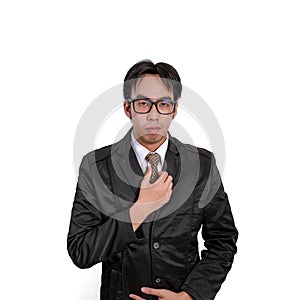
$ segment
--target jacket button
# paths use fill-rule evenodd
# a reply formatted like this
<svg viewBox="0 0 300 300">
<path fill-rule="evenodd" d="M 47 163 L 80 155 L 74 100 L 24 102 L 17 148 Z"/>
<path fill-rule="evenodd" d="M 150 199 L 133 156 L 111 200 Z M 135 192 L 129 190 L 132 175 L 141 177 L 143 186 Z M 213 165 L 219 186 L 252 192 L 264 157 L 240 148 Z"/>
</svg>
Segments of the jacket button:
<svg viewBox="0 0 300 300">
<path fill-rule="evenodd" d="M 161 278 L 157 277 L 155 280 L 155 284 L 156 282 L 157 284 L 161 283 Z"/>
<path fill-rule="evenodd" d="M 153 245 L 154 249 L 159 249 L 160 248 L 160 244 L 157 242 L 156 241 Z"/>
<path fill-rule="evenodd" d="M 155 279 L 155 283 L 161 283 L 161 279 L 158 277 L 156 278 Z"/>
</svg>

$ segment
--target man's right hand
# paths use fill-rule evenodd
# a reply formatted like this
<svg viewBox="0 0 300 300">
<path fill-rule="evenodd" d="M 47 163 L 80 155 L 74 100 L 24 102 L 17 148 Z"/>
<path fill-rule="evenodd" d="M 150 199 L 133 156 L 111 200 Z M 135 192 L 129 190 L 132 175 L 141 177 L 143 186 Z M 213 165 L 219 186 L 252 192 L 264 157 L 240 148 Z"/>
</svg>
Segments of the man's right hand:
<svg viewBox="0 0 300 300">
<path fill-rule="evenodd" d="M 148 167 L 140 186 L 140 191 L 138 199 L 130 209 L 130 214 L 134 231 L 135 231 L 142 222 L 149 214 L 158 209 L 168 202 L 171 196 L 173 183 L 172 182 L 172 176 L 168 175 L 166 171 L 161 172 L 159 177 L 153 184 L 149 183 L 150 178 L 151 174 L 151 167 Z"/>
</svg>

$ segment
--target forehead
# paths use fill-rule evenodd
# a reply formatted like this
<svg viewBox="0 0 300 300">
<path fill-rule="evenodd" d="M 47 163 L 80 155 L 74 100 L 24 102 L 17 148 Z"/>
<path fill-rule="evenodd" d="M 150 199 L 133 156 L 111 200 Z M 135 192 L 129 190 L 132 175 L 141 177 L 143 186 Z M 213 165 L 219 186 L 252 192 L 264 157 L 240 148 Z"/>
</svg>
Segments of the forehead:
<svg viewBox="0 0 300 300">
<path fill-rule="evenodd" d="M 154 98 L 165 97 L 167 96 L 172 98 L 173 94 L 172 90 L 168 90 L 168 88 L 161 79 L 158 74 L 144 74 L 138 79 L 135 87 L 133 87 L 132 92 L 132 96 L 133 98 L 139 95 L 145 96 L 149 98 Z"/>
</svg>

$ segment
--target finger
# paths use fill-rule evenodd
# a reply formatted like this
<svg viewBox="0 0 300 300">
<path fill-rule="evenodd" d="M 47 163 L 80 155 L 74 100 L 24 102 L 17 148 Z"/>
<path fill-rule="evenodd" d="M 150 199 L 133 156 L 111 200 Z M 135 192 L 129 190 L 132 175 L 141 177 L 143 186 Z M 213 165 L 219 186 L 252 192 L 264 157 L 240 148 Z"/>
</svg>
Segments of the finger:
<svg viewBox="0 0 300 300">
<path fill-rule="evenodd" d="M 145 300 L 145 299 L 138 296 L 134 294 L 130 294 L 129 297 L 136 300 Z"/>
<path fill-rule="evenodd" d="M 158 172 L 158 174 L 161 178 L 162 175 L 168 175 L 168 172 L 166 171 L 162 171 Z"/>
<path fill-rule="evenodd" d="M 158 179 L 151 184 L 150 185 L 150 186 L 154 186 L 165 182 L 165 180 L 167 177 L 168 176 L 166 172 L 162 172 L 157 174 L 159 174 L 159 175 Z"/>
<path fill-rule="evenodd" d="M 171 181 L 168 185 L 167 191 L 168 189 L 171 193 L 173 184 Z"/>
<path fill-rule="evenodd" d="M 149 177 L 150 178 L 152 170 L 150 164 L 147 168 L 146 173 L 145 171 L 144 177 Z"/>
<path fill-rule="evenodd" d="M 164 171 L 165 172 L 161 172 L 159 175 L 159 177 L 156 182 L 162 182 L 160 181 L 164 182 L 168 176 L 168 173 Z"/>
<path fill-rule="evenodd" d="M 166 178 L 165 182 L 168 183 L 173 181 L 173 177 L 170 175 Z"/>
<path fill-rule="evenodd" d="M 157 289 L 145 287 L 142 287 L 141 290 L 143 293 L 154 295 L 159 297 L 163 297 L 163 292 L 166 290 L 162 289 Z"/>
</svg>

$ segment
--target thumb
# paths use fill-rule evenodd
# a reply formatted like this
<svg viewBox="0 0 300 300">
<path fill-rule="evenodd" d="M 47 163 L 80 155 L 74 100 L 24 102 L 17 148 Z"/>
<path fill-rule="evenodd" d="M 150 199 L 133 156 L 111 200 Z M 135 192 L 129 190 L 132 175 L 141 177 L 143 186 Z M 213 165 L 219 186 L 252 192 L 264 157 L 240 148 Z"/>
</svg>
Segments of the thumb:
<svg viewBox="0 0 300 300">
<path fill-rule="evenodd" d="M 150 177 L 151 175 L 152 170 L 150 164 L 147 168 L 146 172 L 144 176 L 145 177 Z"/>
</svg>

